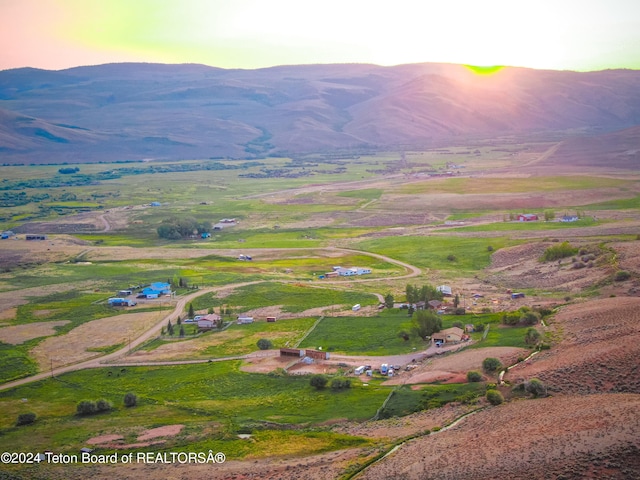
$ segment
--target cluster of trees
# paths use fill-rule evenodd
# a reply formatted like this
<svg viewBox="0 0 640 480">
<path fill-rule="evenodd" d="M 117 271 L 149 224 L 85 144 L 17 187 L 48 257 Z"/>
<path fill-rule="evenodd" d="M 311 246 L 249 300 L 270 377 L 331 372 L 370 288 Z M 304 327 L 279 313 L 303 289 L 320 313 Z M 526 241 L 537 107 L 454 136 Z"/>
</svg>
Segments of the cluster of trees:
<svg viewBox="0 0 640 480">
<path fill-rule="evenodd" d="M 114 408 L 111 403 L 105 399 L 101 399 L 96 402 L 89 400 L 83 400 L 77 404 L 77 414 L 83 416 L 110 411 Z"/>
<path fill-rule="evenodd" d="M 322 374 L 318 374 L 312 376 L 310 380 L 310 385 L 318 390 L 322 390 L 328 385 L 329 381 L 328 377 Z M 351 383 L 350 379 L 338 377 L 331 379 L 330 388 L 335 391 L 351 388 Z"/>
<path fill-rule="evenodd" d="M 421 301 L 428 302 L 432 300 L 442 300 L 443 296 L 442 292 L 438 291 L 434 286 L 426 284 L 421 287 L 414 285 L 407 284 L 405 289 L 406 295 L 406 299 L 407 303 L 413 304 L 417 303 Z"/>
<path fill-rule="evenodd" d="M 532 310 L 525 306 L 514 312 L 504 313 L 502 317 L 502 322 L 503 324 L 512 326 L 520 324 L 523 325 L 535 325 L 540 321 L 541 315 L 540 313 Z"/>
<path fill-rule="evenodd" d="M 211 230 L 211 223 L 207 221 L 199 221 L 192 217 L 170 217 L 162 221 L 160 226 L 156 229 L 159 237 L 171 240 L 177 240 L 195 234 L 200 234 L 208 232 Z"/>
<path fill-rule="evenodd" d="M 80 171 L 79 167 L 66 167 L 58 169 L 58 173 L 63 174 L 72 174 L 76 173 Z"/>
</svg>

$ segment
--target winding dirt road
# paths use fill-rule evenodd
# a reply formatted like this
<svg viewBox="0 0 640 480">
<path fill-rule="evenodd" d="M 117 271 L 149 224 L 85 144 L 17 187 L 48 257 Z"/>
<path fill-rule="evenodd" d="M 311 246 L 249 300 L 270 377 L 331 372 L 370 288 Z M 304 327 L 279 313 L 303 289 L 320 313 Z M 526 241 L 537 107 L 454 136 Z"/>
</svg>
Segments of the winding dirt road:
<svg viewBox="0 0 640 480">
<path fill-rule="evenodd" d="M 234 289 L 245 286 L 266 282 L 266 280 L 239 283 L 216 287 L 205 288 L 181 298 L 177 302 L 174 310 L 146 332 L 132 341 L 125 347 L 106 355 L 77 363 L 59 367 L 47 372 L 42 372 L 38 374 L 13 381 L 0 385 L 0 391 L 65 373 L 90 368 L 98 368 L 110 365 L 116 366 L 169 365 L 197 363 L 205 363 L 211 361 L 220 361 L 236 359 L 256 358 L 262 356 L 276 356 L 278 352 L 256 352 L 242 356 L 214 359 L 140 363 L 127 363 L 125 358 L 128 353 L 160 333 L 162 329 L 170 320 L 173 324 L 177 321 L 177 317 L 183 313 L 187 304 L 195 298 L 207 293 Z M 336 247 L 330 247 L 331 249 L 368 255 L 405 268 L 410 272 L 405 275 L 391 278 L 395 280 L 414 277 L 422 273 L 420 269 L 412 265 L 378 254 L 356 250 Z M 361 283 L 384 280 L 384 278 L 365 279 L 360 278 L 351 280 L 351 283 Z M 342 282 L 330 281 L 323 281 L 321 285 L 342 283 Z M 382 294 L 375 294 L 379 299 L 383 299 Z M 283 283 L 292 283 L 284 280 Z M 422 352 L 416 352 L 415 356 Z"/>
</svg>

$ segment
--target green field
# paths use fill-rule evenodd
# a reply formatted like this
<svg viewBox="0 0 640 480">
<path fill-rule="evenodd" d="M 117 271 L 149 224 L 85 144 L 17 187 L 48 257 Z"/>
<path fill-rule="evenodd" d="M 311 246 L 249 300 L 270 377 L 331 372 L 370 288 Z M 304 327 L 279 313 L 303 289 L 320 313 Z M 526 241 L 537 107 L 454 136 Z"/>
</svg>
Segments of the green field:
<svg viewBox="0 0 640 480">
<path fill-rule="evenodd" d="M 317 424 L 336 417 L 337 411 L 341 417 L 356 420 L 371 418 L 387 396 L 390 389 L 371 385 L 363 389 L 356 380 L 350 389 L 336 392 L 330 390 L 318 391 L 312 388 L 307 376 L 274 376 L 239 372 L 239 362 L 214 362 L 209 363 L 168 367 L 106 368 L 75 372 L 0 393 L 0 447 L 13 450 L 54 449 L 64 451 L 76 450 L 98 432 L 126 432 L 168 424 L 185 423 L 193 429 L 195 437 L 176 439 L 177 445 L 196 444 L 204 448 L 222 449 L 229 458 L 241 457 L 250 452 L 234 446 L 238 439 L 228 435 L 244 425 L 253 425 L 260 429 L 267 429 L 266 421 L 282 424 Z M 100 399 L 110 400 L 116 408 L 113 412 L 86 417 L 75 416 L 76 404 L 83 399 Z M 24 435 L 25 429 L 12 426 L 18 414 L 26 410 L 37 413 L 39 420 L 29 429 L 29 436 Z M 124 393 L 135 392 L 139 400 L 137 407 L 126 409 L 122 404 Z M 206 435 L 198 425 L 213 421 L 220 425 L 218 434 Z M 351 438 L 327 435 L 327 440 L 358 441 Z M 280 438 L 278 433 L 273 433 L 275 441 Z"/>
<path fill-rule="evenodd" d="M 402 311 L 397 313 L 383 313 L 373 317 L 327 317 L 322 320 L 300 346 L 310 348 L 322 347 L 325 351 L 357 355 L 379 355 L 409 353 L 416 350 L 420 351 L 426 348 L 425 342 L 413 335 L 407 342 L 398 335 L 401 331 L 411 332 L 411 319 Z"/>
<path fill-rule="evenodd" d="M 405 236 L 401 237 L 386 237 L 373 240 L 362 241 L 355 244 L 354 248 L 384 255 L 427 269 L 447 271 L 456 274 L 462 273 L 467 274 L 471 272 L 478 271 L 489 265 L 492 252 L 507 246 L 515 245 L 517 242 L 504 237 L 482 238 L 446 236 L 435 236 L 421 237 Z M 453 255 L 454 260 L 448 260 L 449 255 Z M 489 252 L 490 245 L 493 250 Z"/>
</svg>

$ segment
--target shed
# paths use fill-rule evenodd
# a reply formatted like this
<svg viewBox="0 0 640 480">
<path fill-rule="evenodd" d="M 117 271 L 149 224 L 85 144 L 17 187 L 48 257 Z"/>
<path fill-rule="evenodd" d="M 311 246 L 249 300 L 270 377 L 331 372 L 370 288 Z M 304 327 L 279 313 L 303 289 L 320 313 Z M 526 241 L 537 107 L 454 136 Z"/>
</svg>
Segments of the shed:
<svg viewBox="0 0 640 480">
<path fill-rule="evenodd" d="M 450 286 L 446 285 L 441 285 L 437 287 L 436 286 L 436 290 L 440 292 L 445 296 L 452 296 L 452 289 Z"/>
<path fill-rule="evenodd" d="M 330 355 L 329 352 L 319 351 L 317 350 L 307 349 L 305 351 L 304 350 L 305 356 L 316 359 L 322 360 L 329 359 Z"/>
<path fill-rule="evenodd" d="M 280 348 L 280 356 L 301 357 L 305 356 L 304 355 L 304 350 L 291 348 Z"/>
<path fill-rule="evenodd" d="M 240 316 L 238 317 L 237 318 L 237 324 L 249 324 L 254 322 L 254 318 L 249 316 Z"/>
</svg>

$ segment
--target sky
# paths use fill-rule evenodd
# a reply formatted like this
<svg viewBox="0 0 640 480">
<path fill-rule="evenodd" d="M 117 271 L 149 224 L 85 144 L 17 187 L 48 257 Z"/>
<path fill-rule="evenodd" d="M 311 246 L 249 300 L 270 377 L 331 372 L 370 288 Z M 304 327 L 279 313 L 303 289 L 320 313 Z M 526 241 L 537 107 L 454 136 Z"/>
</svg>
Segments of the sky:
<svg viewBox="0 0 640 480">
<path fill-rule="evenodd" d="M 120 62 L 197 63 L 219 67 L 252 69 L 280 65 L 327 63 L 370 63 L 385 65 L 427 62 L 453 63 L 483 66 L 504 65 L 546 69 L 587 71 L 611 68 L 640 68 L 640 0 L 245 0 L 0 0 L 0 69 L 30 67 L 57 70 L 76 66 Z"/>
</svg>

